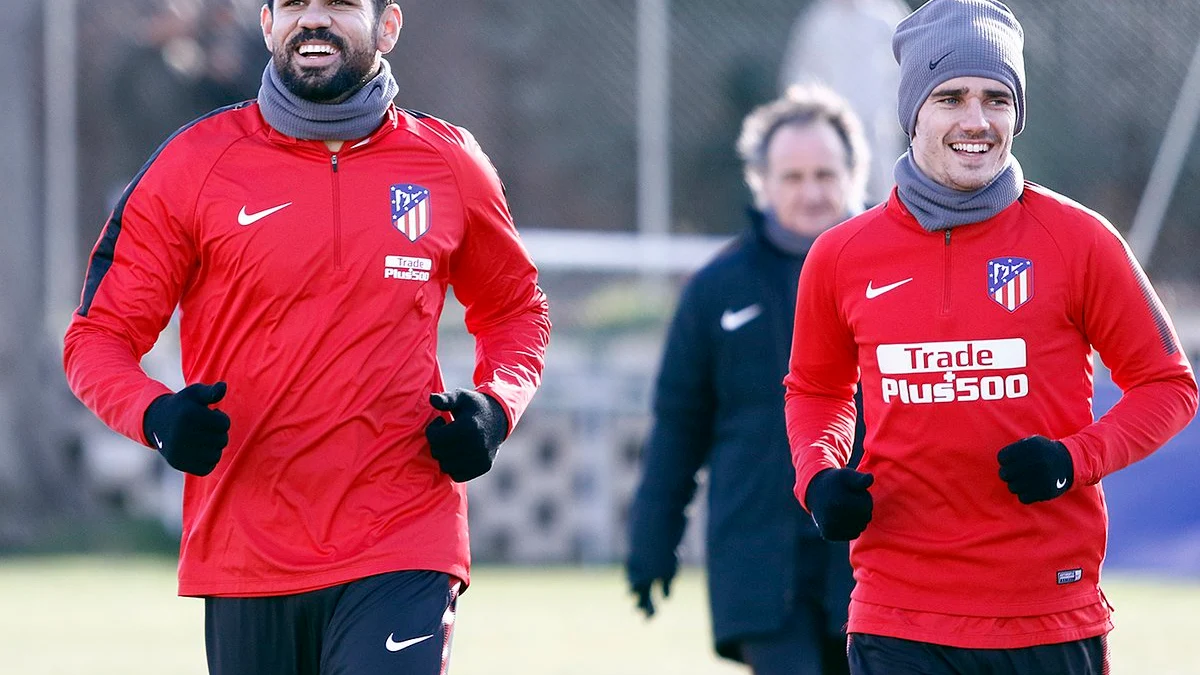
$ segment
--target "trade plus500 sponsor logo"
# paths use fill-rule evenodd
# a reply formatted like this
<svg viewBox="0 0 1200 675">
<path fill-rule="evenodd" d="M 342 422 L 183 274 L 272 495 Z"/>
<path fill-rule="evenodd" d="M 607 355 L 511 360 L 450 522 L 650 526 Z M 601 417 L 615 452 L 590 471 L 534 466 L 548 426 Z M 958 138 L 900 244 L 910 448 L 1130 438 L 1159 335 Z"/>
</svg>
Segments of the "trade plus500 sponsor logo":
<svg viewBox="0 0 1200 675">
<path fill-rule="evenodd" d="M 430 272 L 432 268 L 432 260 L 425 258 L 391 255 L 386 255 L 385 260 L 384 278 L 404 280 L 426 281 L 430 280 Z"/>
<path fill-rule="evenodd" d="M 1023 372 L 1012 373 L 975 374 L 971 371 L 990 371 L 1023 370 L 1026 365 L 1026 343 L 1020 338 L 879 345 L 877 349 L 877 358 L 881 374 L 881 389 L 884 403 L 896 401 L 908 404 L 938 403 L 958 401 L 994 400 L 1025 397 L 1029 392 L 1028 376 Z M 942 375 L 935 380 L 927 375 L 936 374 Z"/>
</svg>

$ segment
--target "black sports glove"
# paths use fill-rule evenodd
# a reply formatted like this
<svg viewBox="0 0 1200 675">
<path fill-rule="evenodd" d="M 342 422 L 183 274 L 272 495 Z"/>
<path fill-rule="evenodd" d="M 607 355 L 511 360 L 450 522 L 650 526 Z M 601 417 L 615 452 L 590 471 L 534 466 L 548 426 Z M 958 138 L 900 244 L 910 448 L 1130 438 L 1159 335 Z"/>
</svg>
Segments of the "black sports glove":
<svg viewBox="0 0 1200 675">
<path fill-rule="evenodd" d="M 205 477 L 215 468 L 229 439 L 230 418 L 224 411 L 208 407 L 222 400 L 228 387 L 224 381 L 210 385 L 198 383 L 188 386 L 174 394 L 165 394 L 154 399 L 145 411 L 143 419 L 143 432 L 148 442 L 159 451 L 170 465 L 179 471 Z"/>
<path fill-rule="evenodd" d="M 823 469 L 811 479 L 805 495 L 806 503 L 822 537 L 829 541 L 847 541 L 858 538 L 872 518 L 873 499 L 868 489 L 873 483 L 873 474 L 860 472 L 853 469 Z"/>
<path fill-rule="evenodd" d="M 674 577 L 677 572 L 678 564 L 676 555 L 671 551 L 669 557 L 655 562 L 644 560 L 637 556 L 631 554 L 626 569 L 631 591 L 636 596 L 638 609 L 642 611 L 648 619 L 654 616 L 656 609 L 653 599 L 653 589 L 656 581 L 661 586 L 663 599 L 669 597 L 670 587 Z"/>
<path fill-rule="evenodd" d="M 1021 503 L 1027 504 L 1054 499 L 1069 490 L 1073 483 L 1073 460 L 1063 443 L 1038 435 L 1028 437 L 1006 446 L 1000 450 L 997 457 L 1000 465 L 999 475 L 1008 485 L 1009 490 L 1017 496 Z"/>
<path fill-rule="evenodd" d="M 491 469 L 500 445 L 508 433 L 508 421 L 502 406 L 490 396 L 473 390 L 457 389 L 455 391 L 431 394 L 430 403 L 437 410 L 451 413 L 454 420 L 448 423 L 439 415 L 427 425 L 425 433 L 434 459 L 438 461 L 442 470 L 456 482 L 465 482 L 482 475 Z"/>
</svg>

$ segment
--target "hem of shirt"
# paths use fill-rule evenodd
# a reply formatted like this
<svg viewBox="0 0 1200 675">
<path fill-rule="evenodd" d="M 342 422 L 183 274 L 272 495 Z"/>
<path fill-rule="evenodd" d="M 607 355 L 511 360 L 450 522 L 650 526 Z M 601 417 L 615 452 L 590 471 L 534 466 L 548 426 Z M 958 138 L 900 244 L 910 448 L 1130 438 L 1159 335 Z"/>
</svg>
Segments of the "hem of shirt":
<svg viewBox="0 0 1200 675">
<path fill-rule="evenodd" d="M 969 616 L 984 616 L 1002 618 L 1029 616 L 1038 616 L 1080 609 L 1103 601 L 1101 590 L 1098 585 L 1085 587 L 1067 596 L 1032 602 L 1009 602 L 1001 604 L 981 604 L 978 600 L 965 599 L 959 594 L 934 594 L 930 588 L 920 592 L 915 591 L 908 592 L 884 591 L 876 586 L 869 586 L 860 582 L 852 592 L 851 601 L 886 607 L 903 608 L 910 611 Z"/>
<path fill-rule="evenodd" d="M 963 649 L 1015 649 L 1062 643 L 1088 639 L 1109 633 L 1115 627 L 1109 617 L 1102 622 L 1052 631 L 1042 631 L 1013 635 L 953 635 L 933 630 L 924 630 L 860 620 L 850 622 L 847 627 L 847 634 L 856 633 L 876 635 Z"/>
<path fill-rule="evenodd" d="M 399 571 L 424 570 L 446 573 L 460 580 L 463 585 L 460 593 L 469 586 L 469 565 L 458 561 L 382 561 L 304 574 L 286 573 L 279 577 L 230 580 L 210 580 L 190 578 L 180 575 L 177 595 L 184 597 L 260 597 L 296 594 L 318 590 L 376 575 Z"/>
</svg>

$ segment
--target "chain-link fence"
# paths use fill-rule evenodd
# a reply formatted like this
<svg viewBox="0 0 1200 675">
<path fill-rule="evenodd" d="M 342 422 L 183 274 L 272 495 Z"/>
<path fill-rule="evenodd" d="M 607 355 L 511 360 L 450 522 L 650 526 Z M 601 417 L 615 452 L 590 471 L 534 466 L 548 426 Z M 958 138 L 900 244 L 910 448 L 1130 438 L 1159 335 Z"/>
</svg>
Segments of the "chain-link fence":
<svg viewBox="0 0 1200 675">
<path fill-rule="evenodd" d="M 402 87 L 398 102 L 468 126 L 483 143 L 506 181 L 515 214 L 522 226 L 631 231 L 637 227 L 638 0 L 529 0 L 519 3 L 402 3 L 406 24 L 391 60 Z M 1148 4 L 1130 0 L 1011 0 L 1027 34 L 1028 127 L 1014 146 L 1028 176 L 1101 211 L 1123 230 L 1129 227 L 1200 35 L 1200 2 L 1169 0 Z M 100 226 L 114 194 L 166 134 L 189 119 L 221 103 L 254 96 L 266 53 L 261 46 L 254 3 L 228 0 L 117 0 L 79 5 L 82 170 L 80 249 L 87 250 Z M 733 146 L 743 115 L 777 94 L 781 60 L 794 24 L 811 3 L 793 0 L 691 0 L 670 3 L 669 107 L 672 232 L 730 233 L 741 229 L 747 198 Z M 1185 164 L 1167 216 L 1152 274 L 1157 278 L 1190 279 L 1200 273 L 1190 254 L 1200 212 L 1200 192 L 1188 188 L 1200 177 L 1200 161 L 1194 153 Z"/>
<path fill-rule="evenodd" d="M 508 184 L 514 211 L 525 226 L 629 231 L 635 227 L 637 128 L 637 0 L 529 0 L 519 3 L 402 3 L 407 22 L 392 60 L 401 86 L 400 103 L 464 124 L 482 140 Z M 1124 230 L 1131 220 L 1200 34 L 1200 2 L 1165 0 L 1148 5 L 1134 0 L 1011 0 L 1027 34 L 1028 127 L 1015 146 L 1029 176 L 1098 209 Z M 89 246 L 113 193 L 170 130 L 215 105 L 254 95 L 266 54 L 257 35 L 257 14 L 249 3 L 211 0 L 117 0 L 80 4 L 80 99 L 85 187 L 80 213 L 82 246 Z M 670 109 L 673 231 L 734 232 L 742 226 L 741 210 L 746 200 L 733 145 L 743 114 L 776 94 L 781 58 L 794 22 L 810 3 L 793 0 L 693 0 L 670 3 Z M 1187 189 L 1200 175 L 1200 161 L 1193 155 L 1186 164 L 1166 224 L 1160 274 L 1193 277 L 1198 272 L 1187 254 L 1200 207 L 1200 193 Z"/>
<path fill-rule="evenodd" d="M 477 10 L 412 7 L 395 61 L 405 86 L 401 98 L 475 128 L 509 183 L 515 212 L 526 225 L 618 230 L 635 228 L 636 146 L 637 1 L 530 0 Z M 1200 2 L 1169 0 L 1147 4 L 1133 0 L 1012 0 L 1009 4 L 1025 26 L 1029 125 L 1014 147 L 1029 177 L 1099 210 L 1124 231 L 1129 226 L 1200 35 Z M 673 231 L 732 232 L 742 228 L 741 209 L 746 200 L 733 145 L 743 114 L 776 94 L 780 60 L 794 22 L 810 3 L 792 0 L 693 0 L 671 3 L 670 103 Z M 1200 159 L 1194 153 L 1186 164 L 1168 214 L 1154 276 L 1190 280 L 1200 272 L 1188 251 L 1196 232 L 1200 193 L 1189 188 L 1200 176 Z M 457 33 L 452 50 L 432 48 L 451 33 Z"/>
</svg>

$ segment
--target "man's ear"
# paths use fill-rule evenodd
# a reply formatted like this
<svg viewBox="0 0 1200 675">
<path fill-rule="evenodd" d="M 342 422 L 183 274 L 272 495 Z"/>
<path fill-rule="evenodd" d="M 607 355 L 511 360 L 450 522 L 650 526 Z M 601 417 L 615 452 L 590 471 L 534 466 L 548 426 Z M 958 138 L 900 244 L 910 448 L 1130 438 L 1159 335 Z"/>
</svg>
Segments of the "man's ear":
<svg viewBox="0 0 1200 675">
<path fill-rule="evenodd" d="M 392 50 L 397 42 L 403 23 L 403 16 L 400 7 L 393 2 L 384 7 L 377 26 L 377 32 L 376 49 L 382 54 L 387 54 Z"/>
<path fill-rule="evenodd" d="M 272 36 L 273 20 L 273 15 L 271 11 L 270 3 L 263 5 L 260 11 L 260 24 L 263 35 L 264 42 L 268 50 L 273 53 L 273 40 Z"/>
</svg>

